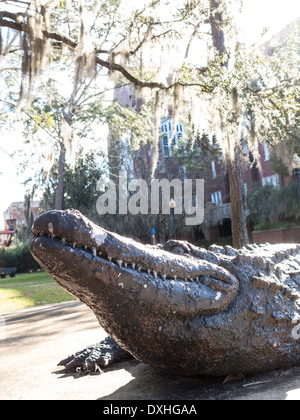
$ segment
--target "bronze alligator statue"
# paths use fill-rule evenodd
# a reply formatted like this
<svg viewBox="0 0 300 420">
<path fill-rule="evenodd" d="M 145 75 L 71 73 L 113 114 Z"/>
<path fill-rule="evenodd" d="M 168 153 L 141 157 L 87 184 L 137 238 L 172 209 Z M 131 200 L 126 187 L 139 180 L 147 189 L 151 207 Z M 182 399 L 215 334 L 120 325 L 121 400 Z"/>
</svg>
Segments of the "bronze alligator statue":
<svg viewBox="0 0 300 420">
<path fill-rule="evenodd" d="M 240 250 L 229 247 L 212 246 L 208 251 L 180 241 L 170 241 L 163 247 L 146 246 L 103 229 L 97 226 L 75 210 L 62 211 L 51 211 L 40 216 L 34 223 L 31 250 L 34 257 L 45 270 L 63 287 L 91 308 L 102 326 L 110 336 L 102 343 L 75 354 L 60 363 L 69 368 L 93 369 L 97 365 L 102 366 L 132 356 L 162 372 L 181 375 L 224 375 L 242 373 L 247 374 L 300 365 L 300 244 L 250 245 Z"/>
</svg>

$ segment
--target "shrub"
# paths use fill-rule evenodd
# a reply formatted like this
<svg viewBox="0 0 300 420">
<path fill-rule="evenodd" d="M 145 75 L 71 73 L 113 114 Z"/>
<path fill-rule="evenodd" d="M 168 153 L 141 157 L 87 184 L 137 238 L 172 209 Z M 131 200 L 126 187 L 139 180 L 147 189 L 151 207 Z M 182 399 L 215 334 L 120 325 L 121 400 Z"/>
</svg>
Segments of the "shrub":
<svg viewBox="0 0 300 420">
<path fill-rule="evenodd" d="M 261 186 L 257 186 L 252 189 L 249 193 L 247 197 L 247 204 L 250 214 L 252 221 L 256 224 L 261 224 L 270 221 L 271 214 L 273 213 L 274 207 L 274 203 L 272 197 L 276 190 L 275 186 L 267 185 L 263 187 Z"/>
<path fill-rule="evenodd" d="M 250 213 L 250 217 L 255 225 L 259 224 L 263 224 L 267 222 L 271 224 L 276 224 L 291 218 L 296 221 L 300 216 L 300 211 L 298 197 L 298 190 L 297 183 L 291 181 L 289 184 L 280 188 L 276 188 L 270 185 L 254 187 L 249 193 L 247 199 L 247 203 Z"/>
<path fill-rule="evenodd" d="M 232 238 L 231 236 L 229 237 L 220 237 L 219 239 L 215 240 L 211 240 L 211 241 L 203 239 L 199 239 L 196 243 L 195 245 L 201 248 L 207 249 L 212 245 L 219 245 L 224 247 L 227 245 L 233 246 L 232 245 Z"/>
<path fill-rule="evenodd" d="M 0 267 L 16 267 L 18 273 L 23 273 L 33 271 L 40 269 L 39 265 L 34 259 L 31 254 L 30 249 L 30 244 L 28 243 L 24 245 L 20 245 L 12 246 L 8 249 L 0 248 Z"/>
<path fill-rule="evenodd" d="M 260 224 L 255 225 L 254 227 L 254 231 L 271 230 L 275 229 L 286 228 L 296 227 L 299 226 L 295 223 L 285 221 L 287 222 L 281 222 L 276 224 L 270 223 L 272 222 L 267 222 Z"/>
</svg>

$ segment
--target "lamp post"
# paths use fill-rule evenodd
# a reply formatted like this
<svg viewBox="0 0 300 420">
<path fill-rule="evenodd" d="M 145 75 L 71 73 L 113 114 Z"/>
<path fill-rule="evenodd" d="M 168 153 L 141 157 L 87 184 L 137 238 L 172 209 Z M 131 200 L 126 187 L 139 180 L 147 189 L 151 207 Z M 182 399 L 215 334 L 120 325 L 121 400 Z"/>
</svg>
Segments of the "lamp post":
<svg viewBox="0 0 300 420">
<path fill-rule="evenodd" d="M 293 161 L 293 168 L 294 168 L 298 183 L 298 190 L 299 204 L 300 206 L 300 159 L 298 155 L 296 154 L 294 154 Z"/>
<path fill-rule="evenodd" d="M 176 241 L 176 230 L 175 217 L 175 213 L 176 201 L 175 203 L 174 199 L 171 199 L 169 203 L 170 210 L 171 210 L 173 225 L 174 238 Z"/>
<path fill-rule="evenodd" d="M 156 245 L 156 236 L 155 238 L 156 232 L 156 228 L 151 228 L 151 235 L 152 241 L 151 239 L 152 245 Z"/>
</svg>

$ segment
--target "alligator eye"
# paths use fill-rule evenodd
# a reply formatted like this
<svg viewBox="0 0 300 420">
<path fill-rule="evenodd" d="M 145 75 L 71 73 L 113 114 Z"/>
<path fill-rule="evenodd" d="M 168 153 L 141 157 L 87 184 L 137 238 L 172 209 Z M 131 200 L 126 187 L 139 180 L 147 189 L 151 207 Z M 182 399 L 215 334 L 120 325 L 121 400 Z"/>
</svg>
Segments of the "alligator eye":
<svg viewBox="0 0 300 420">
<path fill-rule="evenodd" d="M 183 255 L 185 253 L 183 248 L 180 246 L 175 246 L 175 248 L 174 246 L 170 252 L 175 253 L 173 254 L 178 254 Z"/>
<path fill-rule="evenodd" d="M 183 241 L 171 240 L 170 239 L 163 247 L 163 249 L 167 251 L 172 253 L 181 255 L 190 253 L 190 250 L 187 243 Z"/>
</svg>

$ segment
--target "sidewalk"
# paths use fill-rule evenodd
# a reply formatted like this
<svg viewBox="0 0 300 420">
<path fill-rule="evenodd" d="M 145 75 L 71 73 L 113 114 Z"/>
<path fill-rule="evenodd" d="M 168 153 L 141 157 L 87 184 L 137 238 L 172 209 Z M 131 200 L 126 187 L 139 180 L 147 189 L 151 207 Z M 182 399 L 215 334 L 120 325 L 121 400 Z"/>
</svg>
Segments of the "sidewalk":
<svg viewBox="0 0 300 420">
<path fill-rule="evenodd" d="M 92 311 L 84 305 L 76 301 L 58 304 L 48 305 L 0 314 L 0 400 L 44 399 L 49 400 L 94 400 L 98 399 L 123 400 L 157 400 L 161 399 L 176 400 L 231 399 L 235 400 L 244 399 L 252 400 L 259 399 L 275 400 L 300 399 L 300 369 L 276 372 L 249 377 L 243 382 L 221 384 L 219 380 L 203 378 L 184 378 L 159 374 L 147 366 L 134 360 L 121 363 L 100 375 L 79 376 L 75 374 L 65 374 L 62 368 L 56 366 L 59 361 L 75 351 L 94 343 L 105 337 L 105 332 L 99 325 Z"/>
</svg>

